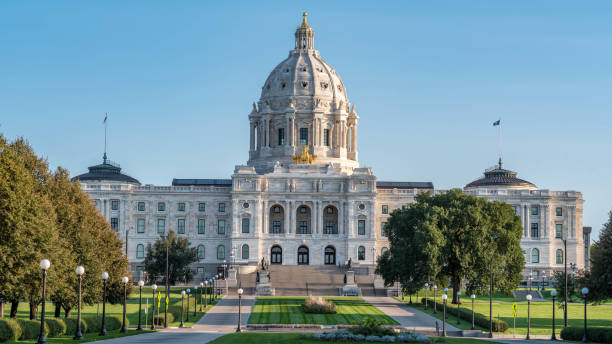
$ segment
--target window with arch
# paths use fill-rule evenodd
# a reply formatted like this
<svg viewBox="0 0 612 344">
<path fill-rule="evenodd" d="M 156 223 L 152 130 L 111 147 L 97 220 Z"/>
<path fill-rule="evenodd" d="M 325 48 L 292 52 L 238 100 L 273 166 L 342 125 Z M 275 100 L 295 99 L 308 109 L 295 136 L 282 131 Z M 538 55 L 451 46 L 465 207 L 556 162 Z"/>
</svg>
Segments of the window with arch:
<svg viewBox="0 0 612 344">
<path fill-rule="evenodd" d="M 225 258 L 225 247 L 223 245 L 219 245 L 217 248 L 217 259 L 220 260 L 224 260 Z"/>
<path fill-rule="evenodd" d="M 246 244 L 245 243 L 242 247 L 242 253 L 241 255 L 242 259 L 249 259 L 249 246 Z"/>
<path fill-rule="evenodd" d="M 205 247 L 203 245 L 199 245 L 197 249 L 198 260 L 199 259 L 204 259 L 205 257 Z"/>
<path fill-rule="evenodd" d="M 538 249 L 537 248 L 533 248 L 531 252 L 531 263 L 539 263 L 540 261 L 540 253 Z"/>
<path fill-rule="evenodd" d="M 273 234 L 278 234 L 283 233 L 284 212 L 282 207 L 278 205 L 275 205 L 270 208 L 269 214 L 270 212 L 270 225 L 269 232 Z"/>
<path fill-rule="evenodd" d="M 311 219 L 310 208 L 302 204 L 297 210 L 296 216 L 296 220 L 297 234 L 311 234 L 311 228 L 310 223 Z"/>
<path fill-rule="evenodd" d="M 338 209 L 330 205 L 326 207 L 325 206 L 323 218 L 324 224 L 324 234 L 338 234 Z"/>
<path fill-rule="evenodd" d="M 556 252 L 556 264 L 563 264 L 564 257 L 563 256 L 563 250 L 561 249 L 557 249 Z"/>
<path fill-rule="evenodd" d="M 365 260 L 366 258 L 366 251 L 364 246 L 359 246 L 358 249 L 358 260 Z"/>
<path fill-rule="evenodd" d="M 387 247 L 383 247 L 381 250 L 381 256 L 388 252 L 388 248 Z"/>
<path fill-rule="evenodd" d="M 138 244 L 137 247 L 136 254 L 136 258 L 144 258 L 144 245 L 142 244 Z"/>
</svg>

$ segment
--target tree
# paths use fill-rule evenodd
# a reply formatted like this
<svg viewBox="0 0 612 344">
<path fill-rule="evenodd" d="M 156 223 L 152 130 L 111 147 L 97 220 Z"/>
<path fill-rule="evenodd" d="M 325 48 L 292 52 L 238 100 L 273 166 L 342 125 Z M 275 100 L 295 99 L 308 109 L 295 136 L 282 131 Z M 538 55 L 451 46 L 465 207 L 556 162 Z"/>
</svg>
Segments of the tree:
<svg viewBox="0 0 612 344">
<path fill-rule="evenodd" d="M 193 272 L 188 266 L 198 260 L 196 247 L 191 247 L 188 238 L 177 236 L 173 230 L 170 230 L 167 237 L 161 237 L 155 241 L 153 245 L 147 244 L 146 255 L 144 262 L 145 270 L 151 282 L 158 281 L 165 283 L 166 263 L 166 246 L 168 249 L 168 262 L 169 280 L 170 284 L 174 284 L 178 281 L 188 282 L 193 279 Z"/>
<path fill-rule="evenodd" d="M 565 295 L 565 275 L 564 271 L 556 271 L 553 276 L 553 287 L 558 293 L 560 299 L 563 299 Z M 577 287 L 578 289 L 577 279 L 575 273 L 568 273 L 567 286 L 568 286 L 567 290 L 568 302 L 572 302 L 571 301 L 573 297 L 577 297 L 579 293 Z M 559 308 L 563 307 L 563 303 L 559 303 Z"/>
<path fill-rule="evenodd" d="M 590 262 L 591 265 L 588 286 L 593 292 L 593 299 L 599 301 L 609 298 L 612 298 L 612 211 L 610 211 L 608 221 L 604 224 L 597 241 L 592 246 L 590 251 L 591 255 Z"/>
</svg>

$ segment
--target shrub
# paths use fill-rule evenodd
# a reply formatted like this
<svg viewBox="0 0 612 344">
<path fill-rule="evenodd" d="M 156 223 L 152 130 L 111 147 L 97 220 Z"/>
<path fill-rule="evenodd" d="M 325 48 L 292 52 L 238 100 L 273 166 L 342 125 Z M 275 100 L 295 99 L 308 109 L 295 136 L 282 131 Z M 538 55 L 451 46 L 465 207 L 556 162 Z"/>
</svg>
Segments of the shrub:
<svg viewBox="0 0 612 344">
<path fill-rule="evenodd" d="M 350 329 L 351 332 L 355 334 L 360 334 L 366 337 L 366 341 L 368 336 L 376 336 L 380 337 L 387 336 L 395 336 L 395 333 L 391 329 L 383 328 L 381 322 L 371 317 L 367 317 L 359 323 L 357 327 Z"/>
<path fill-rule="evenodd" d="M 164 319 L 165 319 L 163 314 L 158 315 L 160 316 L 156 316 L 155 315 L 154 320 L 156 326 L 164 326 Z M 173 322 L 174 322 L 174 317 L 172 313 L 168 313 L 167 315 L 169 324 Z"/>
<path fill-rule="evenodd" d="M 488 316 L 483 315 L 479 313 L 474 313 L 474 324 L 482 328 L 489 329 L 490 325 Z M 502 320 L 498 320 L 494 318 L 492 322 L 494 332 L 505 332 L 509 327 L 508 323 Z M 472 313 L 471 309 L 464 308 L 460 308 L 459 315 L 461 319 L 471 322 L 472 320 Z M 447 316 L 454 317 L 456 318 L 457 314 L 456 305 L 449 304 L 455 307 L 450 307 L 447 301 Z M 438 311 L 441 311 L 443 308 L 443 303 L 436 302 Z M 433 307 L 433 301 L 428 298 L 428 307 Z M 425 304 L 425 298 L 422 298 L 420 303 Z"/>
<path fill-rule="evenodd" d="M 612 328 L 603 328 L 599 327 L 589 328 L 587 326 L 587 339 L 592 342 L 605 343 L 612 343 Z M 569 326 L 564 328 L 561 332 L 561 338 L 565 340 L 575 341 L 579 341 L 583 338 L 584 332 L 584 327 Z"/>
<path fill-rule="evenodd" d="M 22 340 L 27 339 L 37 339 L 39 335 L 40 331 L 40 321 L 32 320 L 21 319 L 17 319 L 18 324 L 21 328 L 22 332 L 20 339 Z M 48 336 L 49 328 L 45 322 L 44 330 L 45 336 Z"/>
<path fill-rule="evenodd" d="M 336 314 L 336 309 L 335 305 L 331 302 L 327 301 L 320 297 L 316 298 L 309 297 L 303 305 L 302 303 L 302 308 L 305 313 L 324 314 Z"/>
<path fill-rule="evenodd" d="M 8 318 L 0 318 L 0 342 L 9 341 L 15 341 L 20 338 L 22 334 L 22 330 L 19 324 L 16 320 Z"/>
<path fill-rule="evenodd" d="M 60 318 L 51 318 L 49 319 L 45 319 L 45 322 L 49 329 L 48 337 L 56 337 L 64 335 L 66 332 L 67 327 L 65 322 Z"/>
<path fill-rule="evenodd" d="M 123 316 L 121 315 L 112 315 L 106 317 L 106 329 L 109 331 L 122 329 L 122 324 Z M 126 329 L 129 325 L 129 322 L 126 316 Z"/>
<path fill-rule="evenodd" d="M 85 316 L 87 317 L 82 317 L 82 320 L 85 324 L 86 333 L 99 333 L 101 329 L 101 319 L 100 317 L 92 316 Z"/>
<path fill-rule="evenodd" d="M 68 335 L 72 335 L 76 332 L 77 320 L 76 318 L 65 318 L 63 319 L 66 325 L 66 329 L 65 333 Z M 85 334 L 86 332 L 87 334 L 87 324 L 82 318 L 81 321 L 81 333 Z"/>
</svg>

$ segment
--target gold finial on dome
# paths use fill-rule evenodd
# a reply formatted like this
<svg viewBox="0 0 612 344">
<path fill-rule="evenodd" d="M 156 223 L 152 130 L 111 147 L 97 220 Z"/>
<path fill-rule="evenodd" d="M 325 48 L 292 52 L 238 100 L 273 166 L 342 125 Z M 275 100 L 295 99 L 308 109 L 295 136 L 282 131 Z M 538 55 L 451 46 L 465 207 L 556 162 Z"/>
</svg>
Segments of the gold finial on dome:
<svg viewBox="0 0 612 344">
<path fill-rule="evenodd" d="M 305 29 L 310 28 L 308 24 L 307 23 L 307 13 L 305 12 L 304 11 L 302 15 L 303 17 L 303 18 L 300 28 L 304 28 Z"/>
</svg>

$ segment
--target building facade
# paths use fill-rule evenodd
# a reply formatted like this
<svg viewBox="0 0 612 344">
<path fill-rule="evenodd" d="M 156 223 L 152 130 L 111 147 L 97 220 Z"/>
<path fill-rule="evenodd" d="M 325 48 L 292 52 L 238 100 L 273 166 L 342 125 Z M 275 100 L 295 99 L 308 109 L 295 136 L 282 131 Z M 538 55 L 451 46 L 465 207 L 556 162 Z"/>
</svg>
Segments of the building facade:
<svg viewBox="0 0 612 344">
<path fill-rule="evenodd" d="M 128 257 L 134 271 L 142 269 L 146 246 L 170 230 L 187 237 L 197 249 L 199 261 L 192 267 L 201 278 L 214 274 L 226 263 L 254 267 L 263 258 L 271 264 L 340 265 L 349 260 L 356 264 L 371 265 L 388 246 L 385 224 L 390 213 L 413 202 L 419 192 L 438 192 L 430 182 L 392 182 L 378 181 L 371 168 L 359 166 L 357 144 L 359 116 L 348 99 L 345 87 L 335 69 L 325 62 L 314 48 L 314 32 L 304 18 L 295 34 L 295 45 L 289 56 L 272 71 L 263 86 L 261 96 L 248 116 L 250 127 L 249 159 L 245 165 L 236 166 L 231 179 L 174 179 L 171 186 L 141 185 L 139 181 L 122 173 L 120 167 L 104 158 L 102 164 L 90 167 L 89 172 L 76 177 L 114 229 L 127 240 Z M 485 177 L 466 185 L 464 190 L 477 196 L 510 203 L 521 217 L 524 228 L 522 243 L 527 259 L 526 274 L 539 278 L 563 266 L 565 251 L 559 261 L 559 250 L 565 250 L 560 235 L 567 238 L 567 259 L 582 267 L 585 263 L 582 230 L 582 197 L 579 192 L 541 190 L 533 184 L 517 178 L 516 173 L 502 168 L 500 163 L 497 168 L 485 172 Z"/>
</svg>

